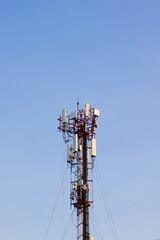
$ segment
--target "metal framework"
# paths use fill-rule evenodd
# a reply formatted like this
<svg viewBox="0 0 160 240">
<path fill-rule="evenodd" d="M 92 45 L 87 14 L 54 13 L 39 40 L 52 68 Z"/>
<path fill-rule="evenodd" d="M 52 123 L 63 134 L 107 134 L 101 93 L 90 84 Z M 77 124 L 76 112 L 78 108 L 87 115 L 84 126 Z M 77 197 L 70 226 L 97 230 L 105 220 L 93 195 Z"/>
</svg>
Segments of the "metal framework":
<svg viewBox="0 0 160 240">
<path fill-rule="evenodd" d="M 77 240 L 87 240 L 94 239 L 90 237 L 89 227 L 89 208 L 93 202 L 93 197 L 89 193 L 92 188 L 93 180 L 92 174 L 92 170 L 94 166 L 94 159 L 96 156 L 96 139 L 95 139 L 97 124 L 97 119 L 99 116 L 99 109 L 93 108 L 88 104 L 85 105 L 85 109 L 80 109 L 78 101 L 76 111 L 69 115 L 67 114 L 67 110 L 65 109 L 62 110 L 62 115 L 58 118 L 59 122 L 59 131 L 62 132 L 63 138 L 67 146 L 67 161 L 69 166 L 71 170 L 71 189 L 70 200 L 71 206 L 74 206 L 77 210 Z M 72 144 L 68 143 L 72 140 Z"/>
</svg>

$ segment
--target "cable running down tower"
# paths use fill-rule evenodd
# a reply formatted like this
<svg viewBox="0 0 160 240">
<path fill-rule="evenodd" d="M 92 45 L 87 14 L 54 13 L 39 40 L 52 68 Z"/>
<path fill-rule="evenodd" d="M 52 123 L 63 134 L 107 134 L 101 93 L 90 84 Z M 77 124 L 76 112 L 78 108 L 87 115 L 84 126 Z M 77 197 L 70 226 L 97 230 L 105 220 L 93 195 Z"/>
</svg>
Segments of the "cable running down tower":
<svg viewBox="0 0 160 240">
<path fill-rule="evenodd" d="M 92 170 L 94 166 L 94 160 L 96 156 L 96 139 L 95 139 L 97 124 L 97 120 L 100 114 L 99 110 L 91 107 L 87 102 L 85 105 L 85 109 L 79 109 L 79 101 L 77 104 L 77 110 L 69 115 L 67 114 L 67 110 L 65 109 L 62 110 L 62 115 L 58 118 L 59 122 L 59 131 L 62 132 L 63 138 L 67 146 L 67 162 L 71 170 L 71 187 L 70 202 L 71 206 L 75 207 L 77 211 L 77 240 L 90 240 L 94 239 L 90 236 L 89 227 L 89 208 L 93 202 L 93 198 L 89 193 L 92 188 L 93 181 L 92 174 Z M 69 143 L 72 141 L 72 144 Z"/>
</svg>

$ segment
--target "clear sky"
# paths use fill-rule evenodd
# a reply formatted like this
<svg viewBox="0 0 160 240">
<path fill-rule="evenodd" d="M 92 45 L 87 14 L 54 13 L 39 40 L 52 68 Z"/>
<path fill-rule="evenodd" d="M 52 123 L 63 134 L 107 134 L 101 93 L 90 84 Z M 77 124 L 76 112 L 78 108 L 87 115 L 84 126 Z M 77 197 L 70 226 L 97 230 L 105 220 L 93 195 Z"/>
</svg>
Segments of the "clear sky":
<svg viewBox="0 0 160 240">
<path fill-rule="evenodd" d="M 56 199 L 63 173 L 66 166 L 65 148 L 61 135 L 57 130 L 58 124 L 57 120 L 62 108 L 67 108 L 70 113 L 75 110 L 78 97 L 82 108 L 86 102 L 101 110 L 97 135 L 97 161 L 108 197 L 119 240 L 153 240 L 160 237 L 160 111 L 160 0 L 137 0 L 133 1 L 121 0 L 108 1 L 104 0 L 62 0 L 58 1 L 50 0 L 0 0 L 0 194 L 0 240 L 43 240 L 53 205 Z M 69 204 L 69 169 L 68 169 L 63 189 L 54 213 L 47 240 L 60 240 L 71 212 Z M 113 240 L 112 234 L 96 177 L 94 190 L 95 202 L 94 213 L 104 240 Z M 75 239 L 76 233 L 71 224 L 64 240 Z M 101 239 L 96 236 L 93 228 L 92 234 L 96 240 Z"/>
</svg>

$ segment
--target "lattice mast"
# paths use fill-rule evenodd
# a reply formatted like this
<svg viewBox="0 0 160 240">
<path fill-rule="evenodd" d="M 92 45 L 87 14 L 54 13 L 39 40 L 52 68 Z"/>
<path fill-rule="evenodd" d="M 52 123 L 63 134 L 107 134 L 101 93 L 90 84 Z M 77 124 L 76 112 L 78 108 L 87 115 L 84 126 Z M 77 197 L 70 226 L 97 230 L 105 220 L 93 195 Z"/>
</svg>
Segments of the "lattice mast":
<svg viewBox="0 0 160 240">
<path fill-rule="evenodd" d="M 77 211 L 77 240 L 87 240 L 94 239 L 90 236 L 89 227 L 89 208 L 93 202 L 93 194 L 88 194 L 92 190 L 93 192 L 92 185 L 93 185 L 92 170 L 94 166 L 94 159 L 96 156 L 96 139 L 95 139 L 97 124 L 97 120 L 100 113 L 98 109 L 92 108 L 89 104 L 85 104 L 85 109 L 79 109 L 79 102 L 78 102 L 76 111 L 69 115 L 67 114 L 67 110 L 65 109 L 62 110 L 62 114 L 59 118 L 59 125 L 58 129 L 62 132 L 65 143 L 67 143 L 67 162 L 71 170 L 71 189 L 70 200 L 71 206 L 75 207 Z M 72 140 L 72 144 L 68 143 Z"/>
</svg>

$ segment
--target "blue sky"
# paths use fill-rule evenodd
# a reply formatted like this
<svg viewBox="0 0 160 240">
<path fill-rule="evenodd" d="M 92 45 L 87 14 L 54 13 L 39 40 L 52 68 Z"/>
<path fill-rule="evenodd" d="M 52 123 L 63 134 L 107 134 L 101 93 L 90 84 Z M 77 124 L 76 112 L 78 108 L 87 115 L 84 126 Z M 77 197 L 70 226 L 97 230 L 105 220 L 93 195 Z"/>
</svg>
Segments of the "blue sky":
<svg viewBox="0 0 160 240">
<path fill-rule="evenodd" d="M 156 0 L 150 1 L 97 1 L 93 0 L 45 1 L 40 0 L 16 1 L 0 0 L 0 134 L 0 187 L 1 191 L 0 204 L 0 238 L 4 240 L 34 240 L 43 240 L 53 204 L 55 200 L 66 164 L 65 149 L 62 138 L 57 129 L 57 120 L 62 108 L 67 108 L 69 112 L 74 111 L 78 97 L 83 108 L 86 101 L 101 110 L 97 135 L 97 161 L 105 187 L 115 223 L 119 240 L 153 240 L 160 237 L 160 189 L 159 185 L 160 179 L 159 171 L 160 167 L 160 130 L 159 126 L 160 116 L 160 19 L 159 11 L 160 1 Z M 69 205 L 69 170 L 68 170 L 63 189 L 53 219 L 47 240 L 54 239 L 61 240 L 63 231 L 71 212 Z M 94 213 L 101 230 L 104 239 L 113 239 L 96 178 L 94 191 L 95 201 Z M 75 239 L 76 233 L 71 224 L 65 239 Z M 92 235 L 98 240 L 93 230 Z"/>
</svg>

